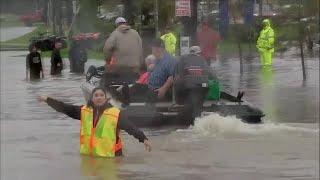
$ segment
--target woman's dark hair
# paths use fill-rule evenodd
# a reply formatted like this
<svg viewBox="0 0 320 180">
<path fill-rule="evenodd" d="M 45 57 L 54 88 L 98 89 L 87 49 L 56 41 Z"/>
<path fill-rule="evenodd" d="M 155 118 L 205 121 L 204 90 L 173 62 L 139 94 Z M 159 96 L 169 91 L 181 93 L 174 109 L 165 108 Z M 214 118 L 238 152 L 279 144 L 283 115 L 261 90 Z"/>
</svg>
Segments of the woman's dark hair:
<svg viewBox="0 0 320 180">
<path fill-rule="evenodd" d="M 94 105 L 92 100 L 93 98 L 93 94 L 98 90 L 102 90 L 106 97 L 106 92 L 104 88 L 102 87 L 97 87 L 93 89 L 91 94 L 90 98 L 87 103 L 87 106 L 92 108 Z"/>
<path fill-rule="evenodd" d="M 34 47 L 37 48 L 35 43 L 30 43 L 28 49 L 30 53 L 31 53 Z"/>
</svg>

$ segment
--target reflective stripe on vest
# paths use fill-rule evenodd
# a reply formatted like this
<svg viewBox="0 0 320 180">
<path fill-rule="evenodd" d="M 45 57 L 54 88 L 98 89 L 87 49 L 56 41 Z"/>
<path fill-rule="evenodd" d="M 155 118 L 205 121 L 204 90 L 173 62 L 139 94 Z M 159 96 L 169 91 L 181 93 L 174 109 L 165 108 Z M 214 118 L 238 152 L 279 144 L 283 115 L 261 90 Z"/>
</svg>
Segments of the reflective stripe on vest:
<svg viewBox="0 0 320 180">
<path fill-rule="evenodd" d="M 120 111 L 119 109 L 113 107 L 105 110 L 100 117 L 96 127 L 93 127 L 93 109 L 86 106 L 83 106 L 81 110 L 81 119 L 80 142 L 80 153 L 82 154 L 95 156 L 108 157 L 114 157 L 116 151 L 122 149 L 122 142 L 120 137 L 118 143 L 116 143 L 117 131 L 117 127 L 118 119 Z"/>
</svg>

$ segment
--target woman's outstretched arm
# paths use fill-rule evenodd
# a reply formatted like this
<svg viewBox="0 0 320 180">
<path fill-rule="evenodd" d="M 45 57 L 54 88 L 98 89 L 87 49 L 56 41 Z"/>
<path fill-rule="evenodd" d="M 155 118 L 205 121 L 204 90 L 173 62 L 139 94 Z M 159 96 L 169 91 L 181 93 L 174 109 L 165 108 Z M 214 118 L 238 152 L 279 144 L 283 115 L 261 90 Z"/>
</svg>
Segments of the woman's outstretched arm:
<svg viewBox="0 0 320 180">
<path fill-rule="evenodd" d="M 64 103 L 55 99 L 45 96 L 41 96 L 37 99 L 41 102 L 45 102 L 50 106 L 57 111 L 65 114 L 72 118 L 80 120 L 81 116 L 81 107 L 83 106 L 78 106 Z"/>
<path fill-rule="evenodd" d="M 148 139 L 142 131 L 133 124 L 132 124 L 128 118 L 128 115 L 126 110 L 122 110 L 119 115 L 119 120 L 118 125 L 120 129 L 124 130 L 129 134 L 133 136 L 137 139 L 140 141 L 138 142 L 143 142 L 145 147 L 145 150 L 150 152 L 152 149 L 151 144 Z"/>
</svg>

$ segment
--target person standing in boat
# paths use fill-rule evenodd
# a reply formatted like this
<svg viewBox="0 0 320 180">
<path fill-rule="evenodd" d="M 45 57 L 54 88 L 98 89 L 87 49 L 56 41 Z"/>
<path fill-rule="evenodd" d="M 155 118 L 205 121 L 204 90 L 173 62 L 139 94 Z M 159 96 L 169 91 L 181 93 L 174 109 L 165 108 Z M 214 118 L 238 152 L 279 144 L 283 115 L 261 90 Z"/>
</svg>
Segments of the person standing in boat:
<svg viewBox="0 0 320 180">
<path fill-rule="evenodd" d="M 118 17 L 115 21 L 117 27 L 110 35 L 106 41 L 104 46 L 103 51 L 106 55 L 107 62 L 111 61 L 112 57 L 114 57 L 115 61 L 110 68 L 110 72 L 128 71 L 133 72 L 138 74 L 140 67 L 143 63 L 142 46 L 142 41 L 140 36 L 137 31 L 128 26 L 126 19 L 122 17 Z"/>
<path fill-rule="evenodd" d="M 192 111 L 192 118 L 199 117 L 201 114 L 203 103 L 208 92 L 208 85 L 209 79 L 216 78 L 209 65 L 207 64 L 206 59 L 201 56 L 201 50 L 199 46 L 192 46 L 189 51 L 191 52 L 187 55 L 181 56 L 176 66 L 174 76 L 174 85 L 176 101 L 179 104 L 183 104 L 187 106 L 185 109 L 188 112 Z"/>
<path fill-rule="evenodd" d="M 93 89 L 91 98 L 86 105 L 78 106 L 67 104 L 52 98 L 45 96 L 39 96 L 39 102 L 46 102 L 50 106 L 57 111 L 65 114 L 72 118 L 81 120 L 80 141 L 80 154 L 101 157 L 110 157 L 121 156 L 123 147 L 120 135 L 120 130 L 125 130 L 128 134 L 132 135 L 141 142 L 143 142 L 146 150 L 150 152 L 151 150 L 151 145 L 148 139 L 142 131 L 141 131 L 129 121 L 127 112 L 114 107 L 109 103 L 109 99 L 106 97 L 106 93 L 103 88 L 99 87 Z"/>
</svg>

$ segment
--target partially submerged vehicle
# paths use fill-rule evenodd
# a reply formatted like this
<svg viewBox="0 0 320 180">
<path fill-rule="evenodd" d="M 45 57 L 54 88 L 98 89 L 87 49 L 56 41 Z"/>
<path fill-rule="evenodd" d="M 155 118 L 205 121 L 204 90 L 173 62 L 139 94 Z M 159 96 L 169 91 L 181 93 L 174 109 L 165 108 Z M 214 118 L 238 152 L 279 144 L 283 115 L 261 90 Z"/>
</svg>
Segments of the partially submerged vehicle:
<svg viewBox="0 0 320 180">
<path fill-rule="evenodd" d="M 192 112 L 187 109 L 187 105 L 176 104 L 174 98 L 155 102 L 148 102 L 147 97 L 146 99 L 147 86 L 134 83 L 138 78 L 136 74 L 120 72 L 120 74 L 108 73 L 103 74 L 104 67 L 97 67 L 91 66 L 88 70 L 86 76 L 86 82 L 83 83 L 81 87 L 86 101 L 90 98 L 93 87 L 102 86 L 106 88 L 109 98 L 111 98 L 111 104 L 120 108 L 125 108 L 128 112 L 129 119 L 138 127 L 154 127 L 176 125 L 181 126 L 188 126 L 193 124 L 195 119 L 192 118 Z M 264 115 L 262 111 L 252 106 L 247 102 L 241 100 L 243 93 L 239 92 L 237 97 L 231 95 L 225 92 L 220 92 L 218 98 L 206 100 L 203 105 L 203 114 L 212 113 L 217 113 L 222 116 L 234 116 L 243 122 L 252 124 L 261 123 Z"/>
<path fill-rule="evenodd" d="M 63 36 L 50 35 L 40 34 L 38 35 L 40 36 L 30 38 L 30 44 L 34 44 L 37 48 L 38 49 L 42 51 L 51 51 L 55 48 L 54 47 L 55 42 L 61 42 L 62 44 L 62 49 L 67 48 L 67 38 Z"/>
</svg>

